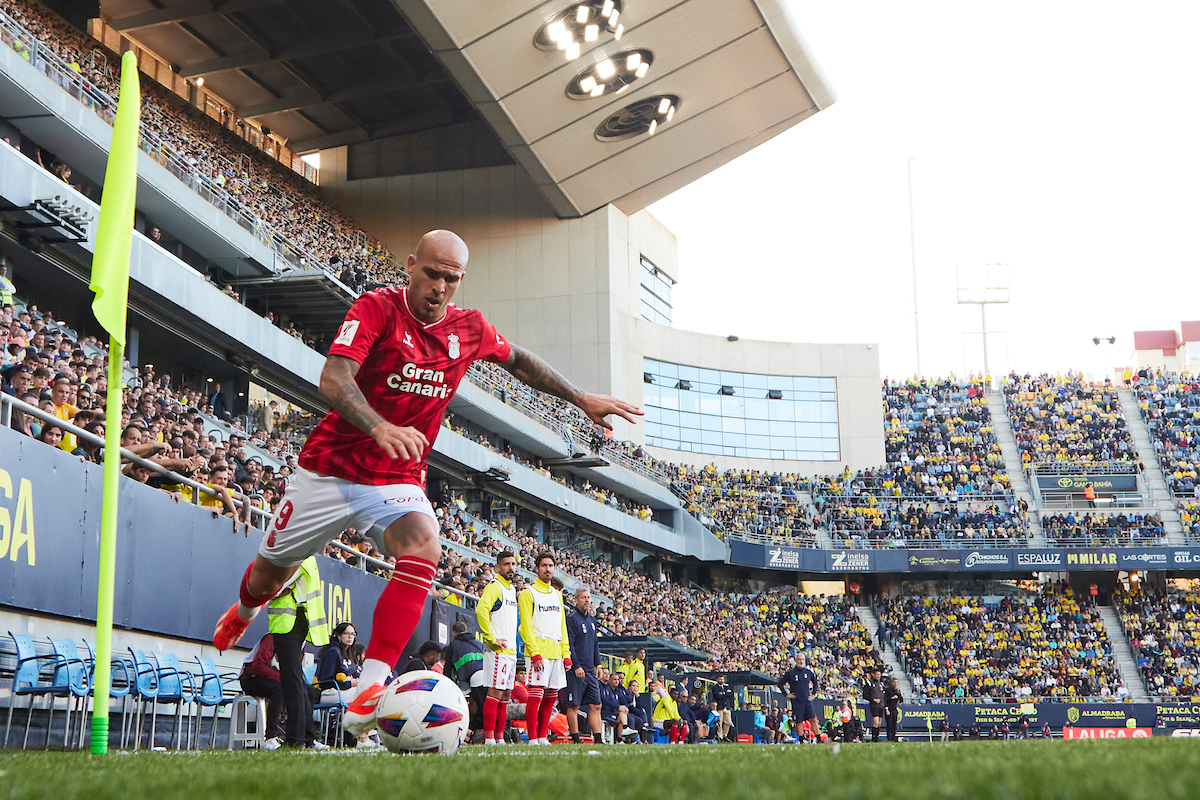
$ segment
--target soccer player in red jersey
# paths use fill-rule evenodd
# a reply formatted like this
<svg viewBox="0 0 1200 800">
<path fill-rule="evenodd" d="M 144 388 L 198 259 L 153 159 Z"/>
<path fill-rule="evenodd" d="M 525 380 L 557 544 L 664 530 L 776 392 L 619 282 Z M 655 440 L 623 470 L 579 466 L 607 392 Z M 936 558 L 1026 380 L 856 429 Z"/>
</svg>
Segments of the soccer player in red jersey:
<svg viewBox="0 0 1200 800">
<path fill-rule="evenodd" d="M 260 609 L 287 585 L 306 556 L 321 552 L 348 525 L 364 531 L 376 523 L 384 532 L 381 550 L 396 557 L 396 567 L 374 610 L 372 633 L 359 681 L 360 691 L 346 712 L 346 728 L 356 733 L 370 729 L 382 688 L 418 621 L 440 554 L 437 519 L 424 493 L 426 462 L 448 405 L 471 362 L 481 359 L 496 362 L 529 386 L 572 402 L 597 424 L 610 428 L 605 418 L 614 413 L 633 423 L 642 412 L 628 402 L 579 390 L 537 356 L 505 340 L 477 311 L 459 308 L 450 302 L 465 275 L 469 252 L 463 240 L 448 230 L 425 233 L 408 259 L 409 287 L 372 290 L 357 299 L 337 333 L 320 378 L 320 391 L 333 407 L 312 432 L 301 452 L 298 469 L 267 530 L 257 557 L 242 577 L 239 600 L 218 620 L 213 643 L 222 652 L 236 644 Z"/>
</svg>

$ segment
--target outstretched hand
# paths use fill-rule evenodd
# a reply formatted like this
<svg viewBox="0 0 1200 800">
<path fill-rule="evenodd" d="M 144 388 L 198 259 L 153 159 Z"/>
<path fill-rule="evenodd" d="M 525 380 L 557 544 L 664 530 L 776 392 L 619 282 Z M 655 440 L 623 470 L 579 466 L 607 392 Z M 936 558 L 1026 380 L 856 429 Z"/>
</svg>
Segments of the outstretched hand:
<svg viewBox="0 0 1200 800">
<path fill-rule="evenodd" d="M 613 426 L 606 420 L 607 415 L 616 414 L 632 424 L 638 423 L 636 417 L 644 416 L 644 412 L 636 406 L 611 396 L 592 394 L 585 394 L 580 399 L 578 403 L 579 408 L 595 423 L 611 431 Z"/>
</svg>

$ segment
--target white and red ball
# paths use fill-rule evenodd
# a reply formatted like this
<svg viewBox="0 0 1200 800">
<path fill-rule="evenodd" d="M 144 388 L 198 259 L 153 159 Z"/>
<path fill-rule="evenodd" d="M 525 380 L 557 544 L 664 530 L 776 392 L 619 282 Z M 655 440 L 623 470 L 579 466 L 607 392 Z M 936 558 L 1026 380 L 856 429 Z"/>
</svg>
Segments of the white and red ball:
<svg viewBox="0 0 1200 800">
<path fill-rule="evenodd" d="M 422 670 L 403 674 L 387 686 L 377 705 L 377 727 L 381 743 L 390 751 L 396 753 L 434 753 L 451 756 L 465 740 L 469 722 L 468 704 L 462 692 L 454 682 L 440 674 Z"/>
</svg>

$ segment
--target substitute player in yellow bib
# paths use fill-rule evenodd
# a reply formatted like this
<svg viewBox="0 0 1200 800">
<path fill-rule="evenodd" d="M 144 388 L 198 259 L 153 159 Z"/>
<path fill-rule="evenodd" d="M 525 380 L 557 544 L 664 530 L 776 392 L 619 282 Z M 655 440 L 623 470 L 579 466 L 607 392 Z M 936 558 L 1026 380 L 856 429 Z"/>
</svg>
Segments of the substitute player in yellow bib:
<svg viewBox="0 0 1200 800">
<path fill-rule="evenodd" d="M 507 707 L 515 681 L 516 667 L 516 643 L 518 619 L 518 603 L 513 583 L 516 573 L 516 559 L 512 550 L 502 550 L 496 557 L 496 577 L 484 588 L 476 608 L 477 619 L 483 641 L 488 648 L 484 655 L 484 668 L 488 690 L 483 711 L 485 743 L 490 745 L 503 744 L 507 718 Z"/>
<path fill-rule="evenodd" d="M 566 687 L 566 671 L 571 665 L 564 604 L 561 593 L 550 584 L 554 576 L 555 557 L 547 551 L 537 555 L 536 565 L 538 580 L 521 592 L 518 599 L 521 636 L 529 664 L 528 700 L 526 722 L 530 745 L 548 745 L 549 721 L 557 704 L 559 691 Z"/>
</svg>

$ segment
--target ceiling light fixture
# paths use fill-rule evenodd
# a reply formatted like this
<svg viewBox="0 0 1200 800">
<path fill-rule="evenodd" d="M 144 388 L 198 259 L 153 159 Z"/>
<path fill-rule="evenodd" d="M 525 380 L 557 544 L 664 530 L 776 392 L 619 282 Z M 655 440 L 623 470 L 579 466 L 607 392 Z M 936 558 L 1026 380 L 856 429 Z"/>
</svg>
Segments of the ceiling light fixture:
<svg viewBox="0 0 1200 800">
<path fill-rule="evenodd" d="M 630 85 L 647 74 L 654 57 L 651 51 L 643 49 L 618 52 L 610 58 L 604 58 L 578 74 L 568 85 L 566 91 L 569 98 L 581 100 L 598 97 L 608 93 L 614 94 L 625 90 Z"/>
<path fill-rule="evenodd" d="M 535 46 L 546 51 L 563 50 L 568 60 L 575 60 L 581 53 L 581 42 L 598 42 L 601 33 L 611 33 L 619 40 L 624 31 L 624 25 L 617 22 L 623 8 L 622 0 L 587 0 L 574 4 L 550 18 L 538 31 L 534 39 Z"/>
<path fill-rule="evenodd" d="M 640 100 L 611 115 L 599 125 L 595 132 L 596 138 L 605 142 L 618 141 L 642 135 L 653 135 L 672 119 L 680 105 L 680 98 L 674 95 L 657 95 Z"/>
</svg>

